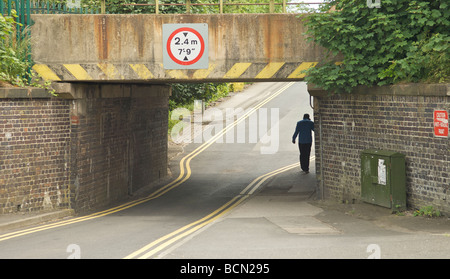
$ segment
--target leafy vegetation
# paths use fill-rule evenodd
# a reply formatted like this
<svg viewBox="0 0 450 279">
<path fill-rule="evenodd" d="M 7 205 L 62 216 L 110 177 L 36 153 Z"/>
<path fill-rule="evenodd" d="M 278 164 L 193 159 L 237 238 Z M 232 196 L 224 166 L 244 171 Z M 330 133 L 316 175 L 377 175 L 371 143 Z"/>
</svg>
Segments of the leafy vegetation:
<svg viewBox="0 0 450 279">
<path fill-rule="evenodd" d="M 55 95 L 55 91 L 50 88 L 51 81 L 43 81 L 41 77 L 35 73 L 29 70 L 32 62 L 29 58 L 29 48 L 30 44 L 29 27 L 22 28 L 22 25 L 13 19 L 17 17 L 16 10 L 11 10 L 11 16 L 4 16 L 0 14 L 0 81 L 16 86 L 22 87 L 26 86 L 37 87 L 47 89 L 50 94 Z"/>
<path fill-rule="evenodd" d="M 6 16 L 0 15 L 0 80 L 10 83 L 14 85 L 23 86 L 27 83 L 27 72 L 29 65 L 27 58 L 29 39 L 25 36 L 20 35 L 19 38 L 23 38 L 18 40 L 17 41 L 15 34 L 15 26 L 16 24 L 14 18 L 17 17 L 16 13 L 13 9 L 11 16 Z"/>
<path fill-rule="evenodd" d="M 329 50 L 326 61 L 306 71 L 306 81 L 328 90 L 339 92 L 350 92 L 355 86 L 362 85 L 372 86 L 390 84 L 402 82 L 448 82 L 450 67 L 450 12 L 448 0 L 425 1 L 415 0 L 382 0 L 380 8 L 368 8 L 366 1 L 351 0 L 330 1 L 321 7 L 322 13 L 313 13 L 304 18 L 310 39 Z M 334 63 L 339 60 L 343 63 Z"/>
<path fill-rule="evenodd" d="M 414 216 L 418 216 L 435 217 L 440 217 L 441 215 L 440 211 L 436 209 L 432 206 L 424 206 L 414 212 Z"/>
<path fill-rule="evenodd" d="M 230 84 L 224 83 L 219 84 L 211 83 L 204 83 L 200 84 L 172 84 L 172 95 L 169 102 L 170 111 L 180 106 L 184 106 L 188 107 L 193 106 L 194 100 L 203 100 L 207 102 L 211 102 L 215 101 L 219 98 L 227 96 L 230 91 Z"/>
<path fill-rule="evenodd" d="M 105 3 L 107 12 L 114 14 L 136 14 L 155 13 L 155 6 L 137 5 L 123 5 L 126 4 L 155 4 L 154 0 L 106 0 Z M 225 5 L 223 13 L 265 13 L 269 12 L 269 5 Z M 219 13 L 219 0 L 191 0 L 191 4 L 215 4 L 217 5 L 199 6 L 195 5 L 191 7 L 191 13 L 203 14 L 212 13 Z M 185 4 L 187 0 L 159 0 L 159 12 L 163 14 L 185 13 L 187 8 L 183 5 L 175 6 L 168 6 L 163 4 Z M 81 0 L 82 7 L 95 8 L 99 8 L 101 4 L 101 0 Z M 251 0 L 240 0 L 236 1 L 223 1 L 226 3 L 256 4 L 265 3 L 269 3 L 269 1 Z M 71 0 L 48 0 L 53 3 L 63 4 Z M 281 12 L 283 6 L 279 5 L 274 5 L 275 12 Z M 275 3 L 282 3 L 282 0 L 275 0 Z"/>
</svg>

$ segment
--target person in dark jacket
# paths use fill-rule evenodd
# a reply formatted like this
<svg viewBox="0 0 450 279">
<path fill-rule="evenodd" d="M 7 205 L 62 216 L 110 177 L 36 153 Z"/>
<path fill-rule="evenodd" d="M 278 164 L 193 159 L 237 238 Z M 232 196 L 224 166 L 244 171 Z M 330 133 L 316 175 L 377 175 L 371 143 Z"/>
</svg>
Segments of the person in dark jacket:
<svg viewBox="0 0 450 279">
<path fill-rule="evenodd" d="M 298 142 L 300 154 L 300 162 L 301 168 L 304 173 L 309 173 L 309 165 L 310 155 L 312 143 L 312 131 L 314 131 L 314 122 L 310 120 L 309 114 L 304 114 L 303 120 L 297 122 L 295 132 L 292 138 L 292 141 L 295 145 L 297 134 L 298 136 Z"/>
</svg>

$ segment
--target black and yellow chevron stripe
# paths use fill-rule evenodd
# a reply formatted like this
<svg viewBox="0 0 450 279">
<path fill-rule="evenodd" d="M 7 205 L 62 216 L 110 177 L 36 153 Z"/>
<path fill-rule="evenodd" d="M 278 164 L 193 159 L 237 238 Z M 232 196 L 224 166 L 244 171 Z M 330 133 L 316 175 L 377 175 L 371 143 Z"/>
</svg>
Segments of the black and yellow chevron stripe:
<svg viewBox="0 0 450 279">
<path fill-rule="evenodd" d="M 208 80 L 225 81 L 254 80 L 299 80 L 303 79 L 305 75 L 302 71 L 315 66 L 318 62 L 275 62 L 265 63 L 237 62 L 218 65 L 210 62 L 208 69 L 188 70 L 165 70 L 162 64 L 151 63 L 145 64 L 123 63 L 71 64 L 35 64 L 32 69 L 42 76 L 45 80 L 56 81 L 109 81 L 132 80 L 165 81 L 192 80 L 197 81 Z"/>
</svg>

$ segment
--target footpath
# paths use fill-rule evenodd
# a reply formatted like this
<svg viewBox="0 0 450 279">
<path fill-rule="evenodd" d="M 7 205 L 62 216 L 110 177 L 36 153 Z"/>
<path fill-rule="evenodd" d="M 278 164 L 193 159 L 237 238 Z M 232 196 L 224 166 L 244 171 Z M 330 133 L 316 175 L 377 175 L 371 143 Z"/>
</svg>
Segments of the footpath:
<svg viewBox="0 0 450 279">
<path fill-rule="evenodd" d="M 393 214 L 390 209 L 381 207 L 374 205 L 361 202 L 349 203 L 333 200 L 317 200 L 309 199 L 308 202 L 311 206 L 319 208 L 324 212 L 332 213 L 333 216 L 345 216 L 345 218 L 353 218 L 368 221 L 379 227 L 404 233 L 419 234 L 436 234 L 446 236 L 450 238 L 450 216 L 444 216 L 433 218 L 418 216 L 414 216 L 413 211 L 407 211 L 400 214 Z M 17 213 L 0 215 L 0 235 L 12 231 L 24 229 L 45 223 L 58 221 L 62 219 L 75 218 L 75 212 L 70 209 L 64 209 L 47 212 L 31 213 Z M 259 84 L 254 84 L 244 91 L 239 93 L 235 93 L 221 102 L 215 107 L 248 107 L 265 96 L 258 96 L 255 88 Z M 169 144 L 168 156 L 172 158 L 177 156 L 183 153 L 183 146 L 172 143 Z M 310 172 L 310 175 L 315 177 L 315 173 Z M 339 222 L 338 218 L 333 222 Z"/>
</svg>

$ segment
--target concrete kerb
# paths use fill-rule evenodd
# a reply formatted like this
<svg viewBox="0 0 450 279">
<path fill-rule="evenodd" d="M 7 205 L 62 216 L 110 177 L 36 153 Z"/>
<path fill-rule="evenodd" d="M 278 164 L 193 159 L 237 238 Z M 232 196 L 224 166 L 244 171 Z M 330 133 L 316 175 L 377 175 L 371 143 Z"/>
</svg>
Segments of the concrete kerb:
<svg viewBox="0 0 450 279">
<path fill-rule="evenodd" d="M 309 201 L 310 204 L 319 208 L 328 213 L 334 212 L 333 217 L 334 215 L 333 223 L 341 224 L 340 216 L 343 218 L 353 218 L 356 220 L 364 220 L 372 223 L 377 226 L 388 230 L 411 234 L 430 234 L 450 236 L 450 217 L 445 215 L 438 217 L 415 216 L 413 211 L 407 211 L 394 214 L 391 209 L 368 203 L 357 201 L 353 203 L 344 203 L 340 201 L 332 199 Z"/>
<path fill-rule="evenodd" d="M 39 224 L 41 223 L 55 221 L 64 218 L 74 216 L 74 210 L 70 209 L 64 209 L 55 211 L 43 213 L 29 214 L 23 214 L 19 213 L 15 214 L 0 215 L 0 232 L 15 230 Z"/>
</svg>

